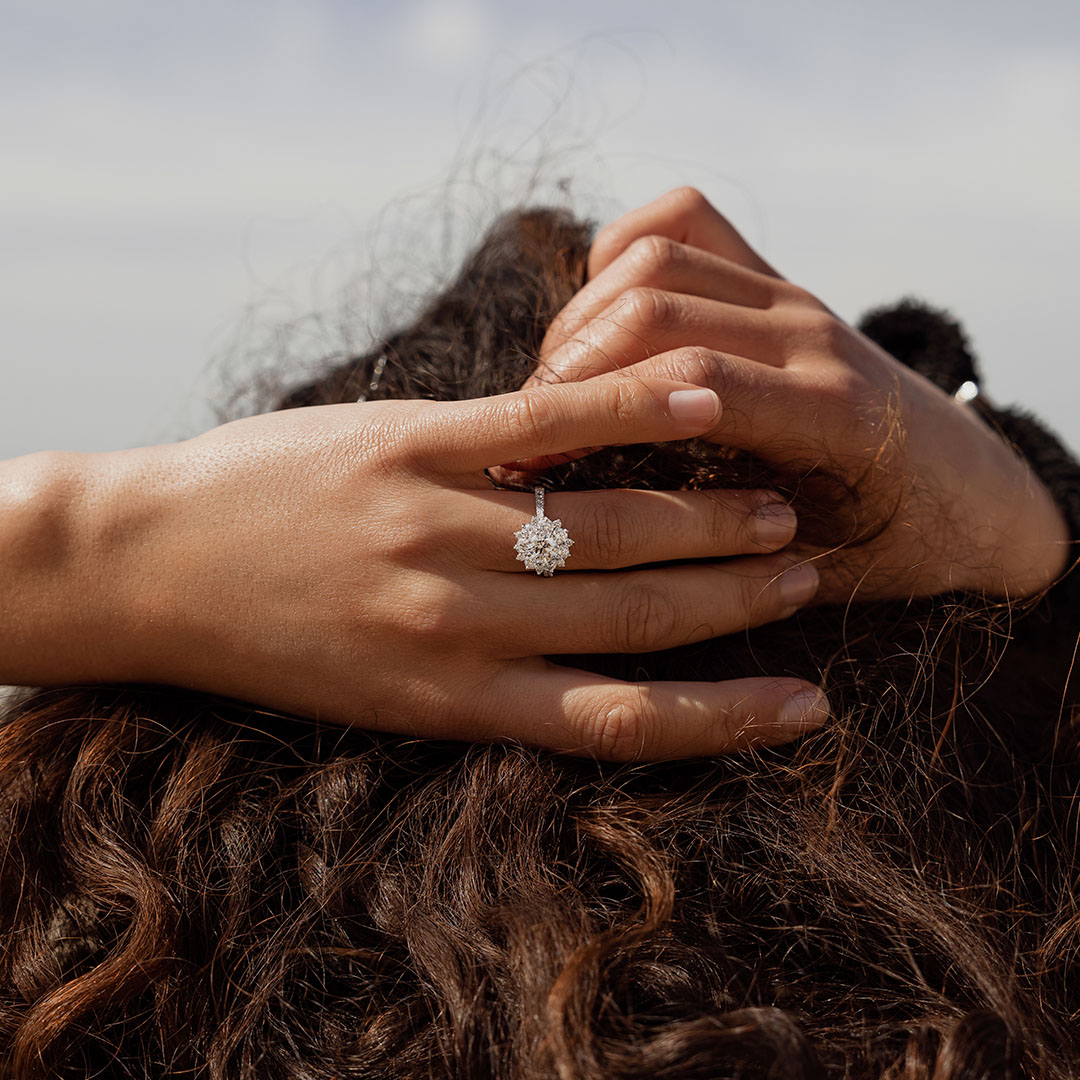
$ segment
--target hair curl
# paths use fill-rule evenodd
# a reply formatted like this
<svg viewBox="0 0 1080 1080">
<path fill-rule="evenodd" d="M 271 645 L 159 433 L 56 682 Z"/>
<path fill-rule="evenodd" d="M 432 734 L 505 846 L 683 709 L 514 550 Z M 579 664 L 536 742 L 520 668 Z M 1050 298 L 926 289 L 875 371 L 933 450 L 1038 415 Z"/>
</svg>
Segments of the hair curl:
<svg viewBox="0 0 1080 1080">
<path fill-rule="evenodd" d="M 875 1080 L 1057 1080 L 1080 1076 L 1078 781 L 1076 738 L 1062 711 L 1071 647 L 1041 615 L 956 595 L 840 611 L 821 609 L 750 633 L 645 656 L 573 657 L 573 664 L 626 677 L 722 679 L 759 671 L 825 679 L 838 718 L 796 744 L 716 760 L 613 766 L 513 745 L 466 746 L 328 729 L 226 700 L 164 687 L 90 687 L 26 692 L 0 722 L 0 1061 L 10 1077 L 188 1077 L 302 1080 L 353 1078 L 757 1078 Z M 282 407 L 355 400 L 380 353 L 389 358 L 377 396 L 459 398 L 510 390 L 528 374 L 549 321 L 582 281 L 590 229 L 561 212 L 538 210 L 506 216 L 419 320 L 287 395 Z M 673 487 L 756 482 L 760 464 L 694 444 L 613 449 L 559 468 L 563 485 Z"/>
</svg>

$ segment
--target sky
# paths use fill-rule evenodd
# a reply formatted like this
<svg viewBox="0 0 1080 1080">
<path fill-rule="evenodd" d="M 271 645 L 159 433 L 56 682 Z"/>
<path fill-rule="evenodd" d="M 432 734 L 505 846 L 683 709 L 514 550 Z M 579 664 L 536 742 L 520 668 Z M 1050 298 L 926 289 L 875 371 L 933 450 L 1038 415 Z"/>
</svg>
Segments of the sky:
<svg viewBox="0 0 1080 1080">
<path fill-rule="evenodd" d="M 44 449 L 103 451 L 188 437 L 214 424 L 217 405 L 256 371 L 290 373 L 342 348 L 358 348 L 437 285 L 495 212 L 524 200 L 560 200 L 601 222 L 685 182 L 700 187 L 774 265 L 851 321 L 868 307 L 916 294 L 961 318 L 983 363 L 985 391 L 997 402 L 1026 405 L 1080 448 L 1080 378 L 1075 323 L 1080 238 L 1080 7 L 1075 2 L 755 0 L 498 3 L 485 0 L 185 0 L 0 0 L 0 459 Z"/>
</svg>

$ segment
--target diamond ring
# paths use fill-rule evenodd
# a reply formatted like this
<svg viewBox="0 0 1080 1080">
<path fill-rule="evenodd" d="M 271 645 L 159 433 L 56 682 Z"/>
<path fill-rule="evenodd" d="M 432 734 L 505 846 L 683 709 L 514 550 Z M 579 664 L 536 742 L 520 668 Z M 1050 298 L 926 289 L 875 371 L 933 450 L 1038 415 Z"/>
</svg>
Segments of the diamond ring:
<svg viewBox="0 0 1080 1080">
<path fill-rule="evenodd" d="M 534 490 L 536 511 L 533 517 L 515 534 L 517 559 L 524 562 L 526 568 L 535 570 L 538 575 L 551 577 L 556 569 L 563 567 L 570 553 L 569 549 L 574 542 L 562 526 L 560 519 L 548 519 L 544 513 L 545 489 L 537 486 Z"/>
</svg>

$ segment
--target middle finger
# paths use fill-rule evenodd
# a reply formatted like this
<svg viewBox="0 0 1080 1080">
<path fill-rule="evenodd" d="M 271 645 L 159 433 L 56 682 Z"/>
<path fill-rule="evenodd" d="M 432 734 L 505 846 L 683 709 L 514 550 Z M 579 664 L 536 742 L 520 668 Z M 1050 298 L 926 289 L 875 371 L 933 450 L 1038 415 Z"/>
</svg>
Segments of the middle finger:
<svg viewBox="0 0 1080 1080">
<path fill-rule="evenodd" d="M 620 296 L 562 346 L 541 360 L 529 382 L 578 381 L 619 369 L 682 346 L 692 345 L 752 357 L 756 362 L 782 367 L 794 346 L 791 320 L 779 309 L 765 311 L 680 293 L 637 287 Z"/>
</svg>

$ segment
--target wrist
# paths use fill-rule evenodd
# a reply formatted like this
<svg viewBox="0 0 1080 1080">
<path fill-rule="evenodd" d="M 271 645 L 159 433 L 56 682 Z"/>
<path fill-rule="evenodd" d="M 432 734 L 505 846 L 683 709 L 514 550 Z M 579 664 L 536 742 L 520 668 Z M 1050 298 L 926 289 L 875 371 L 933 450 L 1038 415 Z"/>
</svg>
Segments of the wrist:
<svg viewBox="0 0 1080 1080">
<path fill-rule="evenodd" d="M 908 431 L 910 446 L 919 448 L 919 455 L 911 461 L 913 475 L 923 478 L 919 488 L 926 507 L 922 517 L 927 557 L 921 568 L 928 579 L 928 592 L 965 590 L 1010 600 L 1034 595 L 1051 585 L 1064 570 L 1068 553 L 1068 530 L 1061 511 L 1043 483 L 1020 455 L 971 408 L 936 389 L 922 396 L 910 411 L 916 422 Z"/>
<path fill-rule="evenodd" d="M 130 681 L 142 678 L 146 645 L 145 596 L 152 595 L 153 567 L 148 555 L 148 521 L 154 514 L 145 479 L 148 450 L 97 454 L 43 452 L 0 464 L 0 609 L 0 682 L 18 685 L 53 685 L 78 682 Z"/>
<path fill-rule="evenodd" d="M 3 598 L 2 654 L 0 658 L 0 682 L 30 685 L 99 678 L 91 619 L 94 585 L 85 510 L 89 455 L 45 451 L 6 462 L 0 468 L 0 561 L 4 579 L 0 591 Z"/>
<path fill-rule="evenodd" d="M 1024 459 L 972 413 L 969 420 L 978 426 L 983 435 L 981 456 L 974 487 L 981 494 L 975 505 L 979 508 L 970 535 L 975 556 L 972 561 L 973 578 L 970 587 L 996 597 L 1016 599 L 1037 594 L 1050 586 L 1066 570 L 1069 548 L 1069 531 L 1062 511 L 1046 487 Z"/>
</svg>

